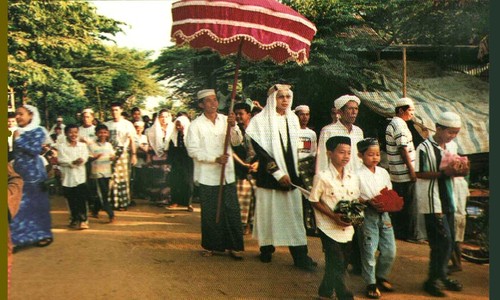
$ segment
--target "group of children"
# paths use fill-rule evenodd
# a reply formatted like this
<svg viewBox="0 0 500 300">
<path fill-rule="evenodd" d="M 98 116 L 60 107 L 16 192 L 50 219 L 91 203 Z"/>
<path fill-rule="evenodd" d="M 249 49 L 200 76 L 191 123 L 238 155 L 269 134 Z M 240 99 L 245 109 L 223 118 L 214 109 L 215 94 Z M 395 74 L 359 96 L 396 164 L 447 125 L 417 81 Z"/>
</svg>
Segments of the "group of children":
<svg viewBox="0 0 500 300">
<path fill-rule="evenodd" d="M 95 133 L 97 138 L 96 142 L 89 145 L 79 141 L 79 127 L 74 124 L 69 124 L 64 129 L 66 140 L 58 145 L 58 162 L 59 168 L 62 174 L 62 185 L 64 195 L 67 199 L 70 212 L 70 228 L 88 229 L 89 225 L 87 217 L 87 209 L 86 204 L 90 194 L 95 192 L 99 197 L 99 201 L 95 201 L 92 211 L 92 215 L 97 215 L 102 208 L 108 215 L 111 224 L 115 219 L 113 210 L 109 202 L 109 184 L 112 173 L 112 164 L 115 159 L 115 152 L 113 146 L 108 141 L 109 135 L 109 131 L 106 125 L 100 124 L 95 127 Z M 96 181 L 95 187 L 97 191 L 88 191 L 87 186 L 87 175 L 86 165 L 87 160 L 91 161 L 90 175 L 89 178 Z"/>
<path fill-rule="evenodd" d="M 364 211 L 364 221 L 359 229 L 361 233 L 360 244 L 362 271 L 362 277 L 367 285 L 366 296 L 370 298 L 380 298 L 381 291 L 393 291 L 393 287 L 388 280 L 396 255 L 396 246 L 394 232 L 388 212 L 383 211 L 374 199 L 383 188 L 392 189 L 390 176 L 386 170 L 378 166 L 380 159 L 380 147 L 376 139 L 366 138 L 357 143 L 357 149 L 351 149 L 351 138 L 344 136 L 335 136 L 327 139 L 326 146 L 329 163 L 328 169 L 316 173 L 309 200 L 314 208 L 318 227 L 325 255 L 325 273 L 319 289 L 320 299 L 330 299 L 335 291 L 337 299 L 353 299 L 353 295 L 346 283 L 345 276 L 350 253 L 350 243 L 353 239 L 354 231 L 352 224 L 343 219 L 341 214 L 333 212 L 337 204 L 340 200 L 359 201 L 368 205 Z M 416 187 L 419 212 L 425 214 L 426 226 L 431 251 L 430 258 L 429 278 L 424 285 L 424 290 L 432 296 L 445 297 L 442 286 L 447 290 L 458 291 L 462 290 L 462 284 L 449 278 L 447 272 L 447 267 L 454 243 L 454 207 L 453 192 L 450 184 L 456 174 L 452 167 L 439 168 L 444 151 L 456 151 L 456 144 L 452 141 L 460 131 L 461 121 L 459 116 L 449 111 L 441 115 L 436 125 L 436 133 L 416 148 L 417 157 L 416 164 L 417 181 Z M 356 172 L 352 172 L 346 167 L 352 157 L 357 154 L 364 163 Z"/>
</svg>

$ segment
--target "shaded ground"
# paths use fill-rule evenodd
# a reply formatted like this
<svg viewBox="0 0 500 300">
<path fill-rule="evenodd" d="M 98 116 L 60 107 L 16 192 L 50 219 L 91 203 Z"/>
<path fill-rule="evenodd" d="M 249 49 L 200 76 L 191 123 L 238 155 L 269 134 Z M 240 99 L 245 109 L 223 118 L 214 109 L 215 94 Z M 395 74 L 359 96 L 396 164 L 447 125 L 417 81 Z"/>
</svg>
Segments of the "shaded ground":
<svg viewBox="0 0 500 300">
<path fill-rule="evenodd" d="M 173 299 L 315 299 L 324 270 L 324 259 L 319 238 L 309 237 L 309 254 L 320 264 L 316 273 L 306 273 L 295 268 L 286 247 L 278 248 L 271 264 L 263 264 L 258 259 L 258 244 L 249 236 L 245 236 L 245 260 L 236 262 L 228 256 L 201 257 L 199 207 L 192 213 L 185 211 L 172 211 L 149 205 L 147 201 L 138 200 L 138 205 L 125 212 L 117 212 L 117 223 L 107 224 L 107 218 L 102 211 L 100 219 L 91 219 L 90 229 L 82 231 L 67 229 L 68 216 L 64 198 L 52 197 L 52 220 L 55 242 L 47 248 L 27 248 L 15 254 L 12 275 L 11 300 L 30 299 Z M 427 245 L 420 245 L 397 241 L 398 255 L 391 277 L 397 292 L 383 294 L 383 299 L 430 299 L 421 289 L 427 270 L 429 249 Z M 489 265 L 480 265 L 464 262 L 464 271 L 452 276 L 463 282 L 465 287 L 463 293 L 448 292 L 448 299 L 488 299 L 489 287 Z M 362 277 L 350 275 L 348 281 L 357 299 L 365 299 Z"/>
</svg>

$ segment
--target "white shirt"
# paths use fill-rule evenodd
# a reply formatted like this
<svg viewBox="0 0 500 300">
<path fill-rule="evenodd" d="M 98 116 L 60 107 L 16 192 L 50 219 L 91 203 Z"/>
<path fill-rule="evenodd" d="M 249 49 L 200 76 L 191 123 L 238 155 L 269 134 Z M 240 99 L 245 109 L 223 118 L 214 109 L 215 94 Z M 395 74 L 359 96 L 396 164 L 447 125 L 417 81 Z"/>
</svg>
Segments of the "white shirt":
<svg viewBox="0 0 500 300">
<path fill-rule="evenodd" d="M 194 160 L 194 181 L 205 185 L 214 186 L 220 185 L 221 165 L 215 160 L 223 154 L 224 143 L 227 125 L 227 116 L 218 113 L 214 123 L 203 114 L 193 121 L 190 126 L 186 138 L 186 148 L 189 155 Z M 225 183 L 235 183 L 234 160 L 229 158 L 225 168 Z M 242 134 L 238 126 L 233 126 L 230 131 L 230 139 L 231 145 L 236 146 L 240 144 L 243 140 Z M 232 150 L 229 146 L 228 151 L 229 157 L 232 157 Z"/>
<path fill-rule="evenodd" d="M 347 129 L 339 120 L 336 123 L 328 125 L 322 128 L 319 139 L 318 145 L 316 165 L 316 172 L 327 170 L 330 163 L 326 151 L 326 143 L 329 138 L 335 136 L 345 136 L 350 137 L 351 141 L 351 158 L 346 168 L 353 172 L 359 168 L 362 164 L 362 160 L 357 156 L 357 142 L 361 141 L 364 137 L 363 131 L 358 126 L 352 125 L 352 129 L 349 133 Z"/>
<path fill-rule="evenodd" d="M 96 141 L 95 125 L 92 125 L 88 127 L 80 126 L 79 129 L 79 135 L 88 145 Z"/>
<path fill-rule="evenodd" d="M 331 163 L 328 169 L 315 174 L 313 186 L 309 198 L 309 202 L 319 202 L 320 200 L 326 204 L 332 211 L 340 200 L 346 200 L 350 201 L 358 199 L 360 194 L 359 187 L 359 177 L 345 168 L 343 178 L 340 178 L 340 175 Z M 334 220 L 324 214 L 316 209 L 314 209 L 316 219 L 317 227 L 329 237 L 338 242 L 343 243 L 351 241 L 354 233 L 353 226 L 344 227 L 336 224 Z"/>
<path fill-rule="evenodd" d="M 122 118 L 120 121 L 116 122 L 112 120 L 105 123 L 109 130 L 110 134 L 110 142 L 114 145 L 121 146 L 127 149 L 130 142 L 129 137 L 134 138 L 136 134 L 136 130 L 131 122 L 127 120 Z"/>
<path fill-rule="evenodd" d="M 75 187 L 86 182 L 86 168 L 85 164 L 88 159 L 89 155 L 88 148 L 85 143 L 77 142 L 76 146 L 72 146 L 67 142 L 58 144 L 58 162 L 62 175 L 62 187 Z M 72 164 L 72 162 L 78 158 L 83 158 L 83 163 L 78 166 Z"/>
<path fill-rule="evenodd" d="M 308 157 L 312 157 L 316 156 L 317 148 L 317 137 L 316 133 L 312 130 L 308 128 L 302 129 L 302 127 L 299 131 L 299 138 L 298 155 L 298 159 L 300 160 Z"/>
<path fill-rule="evenodd" d="M 360 191 L 360 198 L 364 200 L 368 200 L 372 199 L 377 196 L 380 195 L 380 191 L 386 187 L 390 190 L 392 189 L 392 185 L 389 173 L 384 169 L 380 167 L 376 166 L 374 173 L 368 168 L 363 164 L 357 171 L 356 173 L 360 179 L 359 187 Z"/>
</svg>

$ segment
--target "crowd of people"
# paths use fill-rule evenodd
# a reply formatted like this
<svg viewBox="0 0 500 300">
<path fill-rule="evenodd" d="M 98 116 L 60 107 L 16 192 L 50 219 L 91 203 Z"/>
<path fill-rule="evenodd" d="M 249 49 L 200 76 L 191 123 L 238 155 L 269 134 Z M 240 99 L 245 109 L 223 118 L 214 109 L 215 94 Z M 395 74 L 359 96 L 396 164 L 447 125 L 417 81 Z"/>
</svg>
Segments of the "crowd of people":
<svg viewBox="0 0 500 300">
<path fill-rule="evenodd" d="M 271 263 L 276 247 L 287 246 L 297 268 L 314 273 L 318 264 L 308 254 L 307 235 L 320 236 L 325 257 L 325 273 L 318 290 L 320 299 L 329 299 L 335 294 L 338 299 L 353 299 L 346 276 L 348 264 L 361 275 L 366 284 L 366 296 L 375 299 L 394 289 L 389 280 L 392 266 L 397 256 L 395 239 L 427 242 L 430 247 L 429 277 L 422 288 L 432 296 L 445 296 L 442 288 L 459 292 L 463 285 L 449 278 L 449 271 L 461 270 L 459 242 L 464 236 L 464 210 L 468 187 L 463 177 L 468 173 L 468 164 L 458 164 L 457 145 L 453 140 L 462 126 L 460 116 L 451 112 L 442 112 L 436 124 L 436 132 L 419 145 L 415 145 L 407 123 L 414 116 L 415 106 L 410 98 L 401 98 L 396 103 L 394 117 L 386 129 L 384 142 L 365 136 L 362 129 L 355 125 L 361 100 L 353 95 L 344 95 L 334 100 L 331 111 L 332 123 L 322 128 L 318 139 L 315 131 L 307 127 L 311 116 L 309 106 L 299 105 L 292 110 L 294 94 L 288 84 L 276 84 L 269 88 L 265 106 L 237 102 L 232 113 L 222 114 L 216 91 L 212 89 L 200 90 L 196 96 L 201 114 L 192 120 L 183 112 L 174 118 L 168 110 L 160 110 L 150 123 L 137 107 L 132 109 L 130 121 L 126 118 L 120 103 L 111 103 L 109 122 L 98 122 L 90 107 L 81 112 L 81 125 L 64 123 L 59 116 L 51 134 L 41 126 L 38 109 L 30 105 L 19 106 L 15 114 L 9 114 L 9 161 L 23 182 L 21 203 L 8 215 L 14 249 L 28 245 L 47 246 L 53 241 L 47 183 L 50 174 L 59 179 L 69 209 L 69 227 L 82 230 L 90 228 L 89 217 L 98 218 L 101 210 L 105 211 L 111 224 L 116 220 L 114 210 L 126 210 L 135 204 L 133 198 L 147 198 L 170 209 L 184 207 L 191 212 L 193 195 L 198 194 L 201 210 L 201 244 L 204 257 L 226 252 L 235 260 L 243 260 L 244 234 L 252 233 L 260 248 L 259 260 L 264 263 Z M 362 203 L 364 221 L 357 225 L 337 208 L 342 203 Z M 391 211 L 380 201 L 382 190 L 394 190 L 404 201 L 401 211 Z M 384 151 L 387 155 L 389 170 L 379 167 Z M 453 268 L 447 269 L 452 256 Z"/>
</svg>

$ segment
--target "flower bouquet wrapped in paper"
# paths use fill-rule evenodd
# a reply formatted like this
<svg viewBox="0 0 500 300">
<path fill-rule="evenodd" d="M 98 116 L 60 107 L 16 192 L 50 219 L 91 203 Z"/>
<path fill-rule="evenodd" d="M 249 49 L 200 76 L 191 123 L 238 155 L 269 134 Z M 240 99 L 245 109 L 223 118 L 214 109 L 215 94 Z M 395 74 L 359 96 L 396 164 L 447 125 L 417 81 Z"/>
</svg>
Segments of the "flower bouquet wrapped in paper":
<svg viewBox="0 0 500 300">
<path fill-rule="evenodd" d="M 440 163 L 439 170 L 444 171 L 447 176 L 456 177 L 461 176 L 465 176 L 469 173 L 470 165 L 467 156 L 461 156 L 452 153 L 448 151 L 444 151 L 444 153 Z"/>
<path fill-rule="evenodd" d="M 394 190 L 390 190 L 386 187 L 380 191 L 380 194 L 375 197 L 371 201 L 372 206 L 375 207 L 378 212 L 395 212 L 400 211 L 403 207 L 404 203 L 404 199 L 400 196 Z"/>
<path fill-rule="evenodd" d="M 367 206 L 355 200 L 351 201 L 345 200 L 340 200 L 335 207 L 333 211 L 335 213 L 341 213 L 342 215 L 341 220 L 347 223 L 351 223 L 354 227 L 362 224 L 364 220 L 363 212 L 366 207 Z"/>
</svg>

